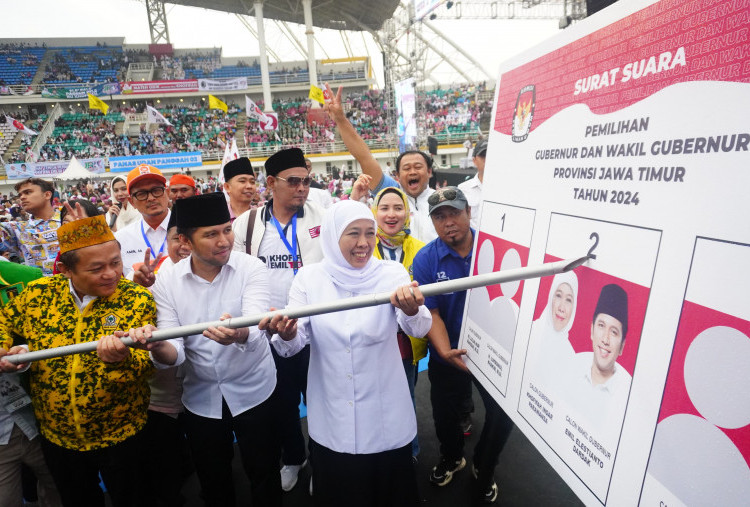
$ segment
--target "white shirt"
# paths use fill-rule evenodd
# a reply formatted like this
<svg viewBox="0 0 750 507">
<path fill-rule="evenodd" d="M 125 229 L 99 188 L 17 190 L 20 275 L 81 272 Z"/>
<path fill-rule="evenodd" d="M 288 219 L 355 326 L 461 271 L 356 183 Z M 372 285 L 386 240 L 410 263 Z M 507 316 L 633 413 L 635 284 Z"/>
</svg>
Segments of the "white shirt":
<svg viewBox="0 0 750 507">
<path fill-rule="evenodd" d="M 147 247 L 146 242 L 143 237 L 143 231 L 151 246 L 152 250 L 151 258 L 153 261 L 163 245 L 162 255 L 167 255 L 166 236 L 167 238 L 167 227 L 171 211 L 169 211 L 164 219 L 156 229 L 152 229 L 142 218 L 115 232 L 115 238 L 120 242 L 123 267 L 123 273 L 126 277 L 133 269 L 133 264 L 144 262 L 144 257 Z"/>
<path fill-rule="evenodd" d="M 467 181 L 463 182 L 457 186 L 463 192 L 466 197 L 471 210 L 471 227 L 477 231 L 479 228 L 479 222 L 481 217 L 482 207 L 482 183 L 479 179 L 477 174 L 474 177 Z"/>
<path fill-rule="evenodd" d="M 224 346 L 199 334 L 168 341 L 177 349 L 176 365 L 185 364 L 182 401 L 187 409 L 200 416 L 217 419 L 222 419 L 222 397 L 234 416 L 260 404 L 272 394 L 276 384 L 276 372 L 267 337 L 254 326 L 250 328 L 247 343 Z M 232 251 L 228 262 L 211 283 L 191 272 L 190 256 L 164 271 L 160 271 L 151 290 L 157 305 L 157 322 L 160 329 L 217 320 L 224 312 L 234 316 L 250 316 L 269 311 L 269 280 L 265 266 L 256 258 L 241 252 Z M 154 361 L 157 368 L 170 367 Z"/>
<path fill-rule="evenodd" d="M 619 433 L 626 405 L 632 379 L 631 375 L 616 362 L 614 373 L 607 381 L 601 384 L 593 384 L 591 373 L 593 361 L 593 352 L 583 352 L 575 355 L 573 366 L 574 375 L 570 391 L 570 403 L 593 424 L 596 430 L 608 434 L 615 430 Z"/>
<path fill-rule="evenodd" d="M 271 339 L 279 354 L 288 358 L 310 342 L 310 357 L 307 394 L 309 435 L 318 443 L 337 452 L 356 454 L 370 454 L 399 448 L 410 442 L 416 434 L 416 420 L 396 338 L 398 325 L 409 335 L 422 337 L 429 331 L 432 320 L 429 310 L 423 305 L 413 318 L 388 304 L 321 315 L 299 319 L 297 337 L 286 343 L 277 335 Z M 335 286 L 321 264 L 304 266 L 298 273 L 291 287 L 288 308 L 330 301 L 360 295 L 345 291 Z M 367 293 L 386 292 L 411 281 L 403 265 L 388 261 L 388 267 Z"/>
<path fill-rule="evenodd" d="M 323 208 L 326 209 L 333 205 L 333 199 L 331 195 L 327 190 L 316 188 L 310 187 L 308 196 L 308 200 L 312 201 L 319 205 Z"/>
<path fill-rule="evenodd" d="M 98 297 L 84 294 L 82 299 L 78 297 L 77 293 L 75 290 L 71 279 L 69 279 L 69 288 L 74 301 L 77 306 L 82 313 L 86 307 L 89 303 Z"/>
<path fill-rule="evenodd" d="M 410 208 L 410 227 L 411 235 L 423 242 L 428 243 L 438 237 L 437 233 L 434 228 L 432 220 L 429 214 L 429 205 L 427 201 L 428 197 L 436 191 L 428 186 L 416 199 L 407 194 L 407 198 Z"/>
<path fill-rule="evenodd" d="M 276 308 L 284 308 L 287 304 L 289 289 L 295 277 L 293 256 L 284 244 L 278 231 L 274 224 L 270 223 L 265 228 L 258 252 L 258 258 L 265 263 L 273 283 L 270 288 L 270 306 Z M 290 246 L 293 245 L 292 223 L 285 225 L 281 225 Z M 302 261 L 299 245 L 297 245 L 297 267 L 301 269 Z"/>
</svg>

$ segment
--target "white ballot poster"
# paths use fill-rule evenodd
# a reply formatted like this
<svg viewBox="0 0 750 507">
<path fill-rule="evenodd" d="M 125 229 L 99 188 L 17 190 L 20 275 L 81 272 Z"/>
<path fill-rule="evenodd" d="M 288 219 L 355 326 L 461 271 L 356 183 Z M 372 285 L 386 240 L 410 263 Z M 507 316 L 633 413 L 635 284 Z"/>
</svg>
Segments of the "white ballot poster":
<svg viewBox="0 0 750 507">
<path fill-rule="evenodd" d="M 664 503 L 670 505 L 745 505 L 750 497 L 750 404 L 750 377 L 746 374 L 750 360 L 750 298 L 736 298 L 750 287 L 750 270 L 737 268 L 750 265 L 750 245 L 724 242 L 706 238 L 697 238 L 686 292 L 642 494 L 642 504 L 649 505 Z"/>
<path fill-rule="evenodd" d="M 749 292 L 750 212 L 750 1 L 632 0 L 615 4 L 500 66 L 483 187 L 484 210 L 475 239 L 473 274 L 590 255 L 588 262 L 571 273 L 469 291 L 459 347 L 467 349 L 467 366 L 586 505 L 746 505 L 750 480 L 750 395 L 744 372 L 750 368 Z"/>
</svg>

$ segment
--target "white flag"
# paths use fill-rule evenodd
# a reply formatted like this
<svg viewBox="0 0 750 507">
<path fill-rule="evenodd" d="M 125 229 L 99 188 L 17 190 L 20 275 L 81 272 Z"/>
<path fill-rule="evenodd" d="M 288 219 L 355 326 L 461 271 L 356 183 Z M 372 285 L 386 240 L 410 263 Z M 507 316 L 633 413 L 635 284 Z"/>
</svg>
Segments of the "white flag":
<svg viewBox="0 0 750 507">
<path fill-rule="evenodd" d="M 151 123 L 167 125 L 172 126 L 172 124 L 157 110 L 154 107 L 146 105 L 147 113 L 147 123 L 151 124 Z"/>
<path fill-rule="evenodd" d="M 231 161 L 239 158 L 239 154 L 236 141 L 233 137 L 231 140 L 227 142 L 225 148 L 225 152 L 222 160 L 221 167 L 219 175 L 219 185 L 223 192 L 225 196 L 226 201 L 229 202 L 230 198 L 227 192 L 224 188 L 225 179 L 223 169 L 226 164 Z"/>
<path fill-rule="evenodd" d="M 324 132 L 325 136 L 330 140 L 333 141 L 335 138 L 335 134 L 327 129 L 325 129 Z"/>
<path fill-rule="evenodd" d="M 253 118 L 262 121 L 266 121 L 266 116 L 263 112 L 252 99 L 245 95 L 246 101 L 246 114 L 249 118 Z"/>
<path fill-rule="evenodd" d="M 10 126 L 16 131 L 20 131 L 25 134 L 31 136 L 39 134 L 32 130 L 27 127 L 20 121 L 6 115 L 5 117 L 5 123 Z"/>
<path fill-rule="evenodd" d="M 306 139 L 312 139 L 313 137 L 307 130 L 303 130 L 303 138 Z"/>
<path fill-rule="evenodd" d="M 236 141 L 233 137 L 229 142 L 226 143 L 224 155 L 222 159 L 221 168 L 219 178 L 219 182 L 223 184 L 225 181 L 224 179 L 223 168 L 229 161 L 235 160 L 239 158 L 239 154 Z"/>
</svg>

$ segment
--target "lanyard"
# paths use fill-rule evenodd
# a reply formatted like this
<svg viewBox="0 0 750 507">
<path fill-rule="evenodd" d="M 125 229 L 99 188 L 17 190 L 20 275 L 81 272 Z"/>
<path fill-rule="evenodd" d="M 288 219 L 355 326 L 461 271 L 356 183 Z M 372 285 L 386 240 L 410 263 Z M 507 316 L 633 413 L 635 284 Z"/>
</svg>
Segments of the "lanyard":
<svg viewBox="0 0 750 507">
<path fill-rule="evenodd" d="M 293 267 L 294 275 L 296 275 L 298 270 L 297 240 L 296 229 L 297 221 L 296 223 L 296 213 L 292 218 L 291 222 L 292 226 L 292 233 L 293 237 L 292 242 L 290 246 L 285 233 L 277 219 L 272 214 L 271 221 L 275 226 L 286 248 L 292 256 L 293 262 Z"/>
<path fill-rule="evenodd" d="M 141 221 L 140 226 L 143 238 L 152 255 L 152 259 L 156 259 L 159 255 L 163 253 L 167 238 L 165 238 L 158 252 L 155 252 L 148 239 L 143 226 L 143 221 Z"/>
<path fill-rule="evenodd" d="M 385 249 L 389 252 L 390 260 L 396 261 L 396 249 L 384 248 L 380 242 L 376 244 L 382 259 L 388 260 L 384 254 Z M 403 264 L 405 253 L 402 247 L 401 258 L 397 261 L 401 264 Z"/>
</svg>

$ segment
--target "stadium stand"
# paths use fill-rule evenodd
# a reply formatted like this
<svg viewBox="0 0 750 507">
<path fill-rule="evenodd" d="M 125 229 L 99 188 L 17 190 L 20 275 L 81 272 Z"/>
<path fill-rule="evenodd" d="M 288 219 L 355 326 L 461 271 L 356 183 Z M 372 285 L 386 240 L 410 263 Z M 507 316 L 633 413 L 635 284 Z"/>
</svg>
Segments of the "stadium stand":
<svg viewBox="0 0 750 507">
<path fill-rule="evenodd" d="M 34 47 L 24 44 L 0 44 L 0 85 L 30 85 L 36 73 L 39 65 L 46 51 L 45 47 Z"/>
<path fill-rule="evenodd" d="M 42 82 L 46 84 L 87 83 L 116 81 L 118 77 L 118 73 L 124 64 L 122 47 L 99 46 L 63 47 L 51 48 L 47 50 L 51 57 L 51 61 L 45 66 L 45 73 Z"/>
</svg>

